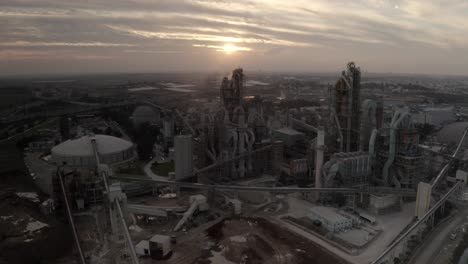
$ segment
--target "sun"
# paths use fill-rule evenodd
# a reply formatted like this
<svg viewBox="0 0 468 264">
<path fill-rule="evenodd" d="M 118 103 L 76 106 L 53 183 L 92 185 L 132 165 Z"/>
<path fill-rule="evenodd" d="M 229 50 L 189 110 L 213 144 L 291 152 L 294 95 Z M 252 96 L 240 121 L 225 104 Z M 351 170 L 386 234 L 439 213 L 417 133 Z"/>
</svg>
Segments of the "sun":
<svg viewBox="0 0 468 264">
<path fill-rule="evenodd" d="M 225 53 L 226 54 L 231 54 L 240 51 L 250 51 L 251 49 L 246 47 L 242 47 L 236 46 L 232 44 L 225 44 L 224 46 L 220 46 L 219 49 L 219 51 L 221 51 Z"/>
<path fill-rule="evenodd" d="M 226 45 L 222 46 L 222 49 L 224 53 L 229 54 L 230 54 L 238 50 L 237 47 L 231 44 L 224 44 Z"/>
</svg>

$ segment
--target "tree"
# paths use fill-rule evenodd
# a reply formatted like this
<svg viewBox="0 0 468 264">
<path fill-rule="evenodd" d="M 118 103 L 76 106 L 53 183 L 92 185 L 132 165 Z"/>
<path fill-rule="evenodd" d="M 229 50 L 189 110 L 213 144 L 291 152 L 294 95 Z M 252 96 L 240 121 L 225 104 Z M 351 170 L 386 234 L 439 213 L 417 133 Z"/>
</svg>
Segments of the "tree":
<svg viewBox="0 0 468 264">
<path fill-rule="evenodd" d="M 114 132 L 113 130 L 113 135 L 120 138 L 121 137 L 123 136 L 121 132 L 119 130 L 115 130 Z"/>
<path fill-rule="evenodd" d="M 137 151 L 139 156 L 141 160 L 146 160 L 148 159 L 152 156 L 153 152 L 153 146 L 156 140 L 157 134 L 147 121 L 146 123 L 141 124 L 137 131 L 136 132 L 136 136 L 135 138 L 137 146 Z"/>
<path fill-rule="evenodd" d="M 105 131 L 105 134 L 108 135 L 112 135 L 113 131 L 111 127 L 107 127 Z"/>
<path fill-rule="evenodd" d="M 429 135 L 435 132 L 435 126 L 431 124 L 425 123 L 423 124 L 417 124 L 416 127 L 419 131 L 421 141 L 425 140 Z"/>
</svg>

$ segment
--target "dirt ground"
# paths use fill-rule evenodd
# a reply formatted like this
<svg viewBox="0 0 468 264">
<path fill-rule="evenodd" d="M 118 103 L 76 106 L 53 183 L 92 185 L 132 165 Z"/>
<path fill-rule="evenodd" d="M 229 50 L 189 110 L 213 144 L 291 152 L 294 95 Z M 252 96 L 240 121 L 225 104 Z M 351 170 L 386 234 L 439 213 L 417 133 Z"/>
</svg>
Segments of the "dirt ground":
<svg viewBox="0 0 468 264">
<path fill-rule="evenodd" d="M 73 246 L 73 242 L 69 226 L 65 223 L 59 221 L 53 216 L 44 216 L 40 211 L 38 204 L 27 199 L 18 197 L 15 192 L 31 192 L 38 193 L 41 200 L 44 198 L 35 185 L 24 164 L 20 158 L 19 165 L 9 172 L 0 173 L 0 263 L 21 264 L 54 263 L 56 259 L 60 258 L 67 255 L 75 258 L 72 251 Z M 47 226 L 31 232 L 31 227 L 45 225 Z M 3 163 L 2 166 L 9 166 L 9 163 Z M 5 148 L 2 153 L 7 154 Z M 28 224 L 30 228 L 28 231 Z"/>
<path fill-rule="evenodd" d="M 344 264 L 348 263 L 316 244 L 263 218 L 227 218 L 205 231 L 209 239 L 213 242 L 212 246 L 203 252 L 202 256 L 196 259 L 192 264 L 227 263 L 225 264 L 238 263 L 249 264 L 272 263 L 311 264 L 315 263 L 326 264 Z"/>
<path fill-rule="evenodd" d="M 10 192 L 6 193 L 2 191 L 3 196 L 0 202 L 0 260 L 13 264 L 23 264 L 50 263 L 55 259 L 71 251 L 72 240 L 68 226 L 55 220 L 51 217 L 44 217 L 39 211 L 37 204 L 19 197 Z"/>
</svg>

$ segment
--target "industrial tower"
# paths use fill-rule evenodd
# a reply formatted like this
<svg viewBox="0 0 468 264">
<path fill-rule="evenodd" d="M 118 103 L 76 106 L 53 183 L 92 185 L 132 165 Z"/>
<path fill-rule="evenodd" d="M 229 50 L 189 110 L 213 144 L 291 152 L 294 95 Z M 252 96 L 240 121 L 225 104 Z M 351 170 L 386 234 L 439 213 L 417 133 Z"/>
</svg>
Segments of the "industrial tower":
<svg viewBox="0 0 468 264">
<path fill-rule="evenodd" d="M 342 142 L 345 152 L 353 152 L 359 150 L 360 136 L 360 110 L 361 106 L 360 97 L 360 88 L 361 72 L 359 67 L 356 67 L 354 62 L 349 62 L 347 66 L 348 70 L 342 72 L 342 75 L 335 85 L 333 97 L 332 106 L 336 112 L 340 129 L 343 136 Z"/>
</svg>

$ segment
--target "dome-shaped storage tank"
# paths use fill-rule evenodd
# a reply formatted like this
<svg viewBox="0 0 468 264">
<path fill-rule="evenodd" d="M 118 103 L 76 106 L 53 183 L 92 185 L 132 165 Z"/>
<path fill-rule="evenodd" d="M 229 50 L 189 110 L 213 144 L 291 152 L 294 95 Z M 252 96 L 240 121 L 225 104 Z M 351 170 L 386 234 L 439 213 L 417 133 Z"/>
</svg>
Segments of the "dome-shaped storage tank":
<svg viewBox="0 0 468 264">
<path fill-rule="evenodd" d="M 77 139 L 69 140 L 63 142 L 53 148 L 51 152 L 53 161 L 60 165 L 66 165 L 71 167 L 88 168 L 96 167 L 96 160 L 92 140 L 95 140 L 100 163 L 102 164 L 117 165 L 125 163 L 134 159 L 135 158 L 134 145 L 130 142 L 116 137 L 105 135 L 88 135 Z"/>
</svg>

